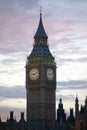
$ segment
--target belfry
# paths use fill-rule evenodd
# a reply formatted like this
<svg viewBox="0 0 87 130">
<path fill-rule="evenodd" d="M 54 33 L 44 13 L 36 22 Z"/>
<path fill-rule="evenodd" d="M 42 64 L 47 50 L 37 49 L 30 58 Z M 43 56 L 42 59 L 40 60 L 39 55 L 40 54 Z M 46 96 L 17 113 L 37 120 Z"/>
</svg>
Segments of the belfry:
<svg viewBox="0 0 87 130">
<path fill-rule="evenodd" d="M 55 120 L 55 103 L 56 99 L 55 99 L 56 81 L 56 67 L 55 60 L 51 53 L 49 49 L 48 42 L 48 37 L 45 31 L 42 21 L 42 14 L 40 11 L 40 18 L 38 27 L 36 32 L 34 36 L 34 43 L 33 48 L 30 55 L 28 56 L 26 66 L 26 83 L 27 101 L 27 121 L 32 121 L 43 122 L 49 122 Z"/>
</svg>

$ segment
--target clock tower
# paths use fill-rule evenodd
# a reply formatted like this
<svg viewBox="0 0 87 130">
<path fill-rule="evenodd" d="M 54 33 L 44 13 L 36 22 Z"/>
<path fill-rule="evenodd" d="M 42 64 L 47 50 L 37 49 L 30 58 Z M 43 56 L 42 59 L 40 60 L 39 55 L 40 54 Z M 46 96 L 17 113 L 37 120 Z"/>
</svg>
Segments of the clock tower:
<svg viewBox="0 0 87 130">
<path fill-rule="evenodd" d="M 38 121 L 43 121 L 43 122 L 55 120 L 55 104 L 56 98 L 55 100 L 56 82 L 56 65 L 54 59 L 54 58 L 51 53 L 49 49 L 48 42 L 48 37 L 44 29 L 42 21 L 42 13 L 40 13 L 40 19 L 39 23 L 38 28 L 35 35 L 34 36 L 34 43 L 33 48 L 30 55 L 28 56 L 26 66 L 26 80 L 27 104 L 27 121 L 31 121 L 29 122 L 35 121 L 40 122 Z"/>
</svg>

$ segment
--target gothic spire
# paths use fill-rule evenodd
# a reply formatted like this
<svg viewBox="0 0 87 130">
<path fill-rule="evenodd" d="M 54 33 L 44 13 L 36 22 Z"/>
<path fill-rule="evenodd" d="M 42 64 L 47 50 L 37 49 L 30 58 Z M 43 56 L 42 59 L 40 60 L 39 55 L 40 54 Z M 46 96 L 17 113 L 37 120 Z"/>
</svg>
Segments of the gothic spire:
<svg viewBox="0 0 87 130">
<path fill-rule="evenodd" d="M 77 105 L 79 101 L 78 99 L 78 96 L 76 94 L 76 98 L 75 101 Z"/>
<path fill-rule="evenodd" d="M 42 12 L 40 8 L 40 18 L 38 28 L 34 37 L 35 38 L 44 38 L 48 39 L 48 37 L 44 29 L 44 27 L 42 21 Z"/>
</svg>

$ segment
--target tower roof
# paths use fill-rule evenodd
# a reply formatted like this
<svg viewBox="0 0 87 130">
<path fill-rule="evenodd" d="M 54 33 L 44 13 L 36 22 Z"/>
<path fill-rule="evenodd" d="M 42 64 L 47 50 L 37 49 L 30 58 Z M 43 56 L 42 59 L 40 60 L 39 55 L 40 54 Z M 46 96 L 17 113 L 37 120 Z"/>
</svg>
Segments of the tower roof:
<svg viewBox="0 0 87 130">
<path fill-rule="evenodd" d="M 35 46 L 32 51 L 29 57 L 30 58 L 36 57 L 40 57 L 53 58 L 54 59 L 51 53 L 50 52 L 49 48 L 47 47 L 49 46 Z"/>
<path fill-rule="evenodd" d="M 39 23 L 38 28 L 34 37 L 35 38 L 39 38 L 37 37 L 41 38 L 39 37 L 46 38 L 47 40 L 48 37 L 44 29 L 44 27 L 42 21 L 42 13 L 40 11 L 40 19 Z"/>
</svg>

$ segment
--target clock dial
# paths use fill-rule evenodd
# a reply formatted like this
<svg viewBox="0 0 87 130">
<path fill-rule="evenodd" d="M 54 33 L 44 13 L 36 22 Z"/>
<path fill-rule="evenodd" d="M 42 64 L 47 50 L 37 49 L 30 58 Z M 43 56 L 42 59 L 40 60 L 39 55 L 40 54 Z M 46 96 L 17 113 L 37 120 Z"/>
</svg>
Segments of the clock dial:
<svg viewBox="0 0 87 130">
<path fill-rule="evenodd" d="M 31 80 L 37 80 L 39 77 L 39 70 L 36 68 L 34 68 L 30 70 L 29 76 Z"/>
<path fill-rule="evenodd" d="M 52 80 L 54 77 L 54 73 L 52 69 L 50 68 L 48 69 L 47 70 L 47 76 L 48 80 Z"/>
</svg>

